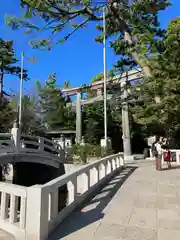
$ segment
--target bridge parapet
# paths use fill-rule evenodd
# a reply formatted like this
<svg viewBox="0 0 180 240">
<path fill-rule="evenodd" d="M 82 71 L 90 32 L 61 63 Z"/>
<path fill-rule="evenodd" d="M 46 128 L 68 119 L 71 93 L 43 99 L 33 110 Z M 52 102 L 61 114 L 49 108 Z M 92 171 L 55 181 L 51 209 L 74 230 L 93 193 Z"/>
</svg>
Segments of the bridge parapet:
<svg viewBox="0 0 180 240">
<path fill-rule="evenodd" d="M 115 174 L 124 164 L 123 153 L 116 154 L 106 157 L 86 165 L 74 172 L 66 174 L 51 181 L 43 185 L 36 185 L 29 187 L 24 187 L 0 182 L 0 228 L 14 235 L 17 240 L 33 240 L 31 239 L 42 240 L 47 239 L 48 235 L 54 230 L 57 225 L 61 222 L 76 208 L 81 205 L 84 200 L 92 194 L 93 194 Z M 66 207 L 59 212 L 58 208 L 60 199 L 59 200 L 58 192 L 61 187 L 67 184 L 69 196 Z"/>
<path fill-rule="evenodd" d="M 64 160 L 64 151 L 61 146 L 57 143 L 51 140 L 41 137 L 21 134 L 19 129 L 17 128 L 13 128 L 11 132 L 12 133 L 0 133 L 0 155 L 11 153 L 18 154 L 23 154 L 27 153 L 28 155 L 31 154 L 37 154 L 52 157 L 57 159 L 58 161 L 61 157 L 61 161 Z"/>
<path fill-rule="evenodd" d="M 47 239 L 48 236 L 57 226 L 60 223 L 74 210 L 82 204 L 84 200 L 94 193 L 114 175 L 120 170 L 124 163 L 123 152 L 118 154 L 112 155 L 101 159 L 94 162 L 86 165 L 74 172 L 66 174 L 51 181 L 42 186 L 33 186 L 28 190 L 30 194 L 27 194 L 27 206 L 29 206 L 26 213 L 27 219 L 27 224 L 26 226 L 28 234 L 26 232 L 27 240 L 34 239 L 40 240 L 41 239 Z M 58 206 L 59 201 L 58 196 L 58 192 L 61 187 L 67 184 L 68 188 L 68 198 L 66 206 L 59 213 Z M 36 202 L 32 206 L 32 199 L 36 198 Z"/>
<path fill-rule="evenodd" d="M 16 239 L 25 239 L 26 215 L 26 208 L 27 192 L 27 188 L 22 186 L 16 185 L 14 185 L 7 183 L 0 182 L 0 227 L 4 230 L 11 233 L 12 234 L 18 238 Z"/>
</svg>

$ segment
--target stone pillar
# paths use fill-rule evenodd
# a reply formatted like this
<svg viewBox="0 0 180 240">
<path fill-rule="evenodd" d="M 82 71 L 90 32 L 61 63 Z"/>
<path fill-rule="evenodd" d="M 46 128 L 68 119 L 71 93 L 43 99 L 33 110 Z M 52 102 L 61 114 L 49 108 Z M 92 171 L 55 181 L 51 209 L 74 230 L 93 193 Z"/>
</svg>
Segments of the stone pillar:
<svg viewBox="0 0 180 240">
<path fill-rule="evenodd" d="M 82 136 L 81 141 L 80 145 L 81 144 L 83 146 L 85 146 L 85 141 L 84 136 Z"/>
<path fill-rule="evenodd" d="M 82 116 L 81 101 L 81 93 L 79 92 L 77 93 L 76 106 L 76 143 L 80 143 L 81 142 L 82 130 Z"/>
<path fill-rule="evenodd" d="M 63 150 L 65 150 L 65 136 L 62 134 L 61 134 L 59 142 Z"/>
<path fill-rule="evenodd" d="M 34 185 L 34 186 L 27 188 L 27 201 L 26 222 L 26 240 L 32 240 L 32 239 L 36 240 L 40 240 L 47 239 L 48 237 L 48 212 L 49 208 L 48 193 L 46 189 L 39 185 Z"/>
<path fill-rule="evenodd" d="M 19 129 L 17 123 L 14 123 L 12 130 L 11 128 L 12 139 L 14 142 L 15 152 L 18 153 L 19 153 L 20 149 L 20 142 L 21 134 L 20 127 Z"/>
<path fill-rule="evenodd" d="M 133 159 L 132 153 L 131 150 L 131 144 L 130 131 L 129 120 L 128 103 L 127 101 L 128 93 L 126 86 L 126 81 L 125 81 L 121 83 L 122 99 L 122 127 L 123 137 L 122 135 L 123 140 L 123 144 L 124 160 L 126 162 L 132 161 Z"/>
</svg>

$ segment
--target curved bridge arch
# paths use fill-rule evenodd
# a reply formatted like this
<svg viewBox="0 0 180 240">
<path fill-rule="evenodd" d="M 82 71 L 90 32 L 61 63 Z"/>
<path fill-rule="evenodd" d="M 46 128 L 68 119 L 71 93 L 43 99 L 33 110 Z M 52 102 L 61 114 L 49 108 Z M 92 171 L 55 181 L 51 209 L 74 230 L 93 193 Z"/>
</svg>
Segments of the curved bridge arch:
<svg viewBox="0 0 180 240">
<path fill-rule="evenodd" d="M 38 163 L 50 166 L 55 168 L 59 168 L 60 164 L 63 162 L 56 159 L 51 156 L 46 156 L 42 154 L 30 153 L 32 154 L 24 153 L 18 153 L 20 154 L 12 153 L 7 153 L 5 154 L 1 154 L 0 157 L 0 164 L 11 164 L 21 162 Z"/>
<path fill-rule="evenodd" d="M 57 168 L 59 168 L 60 164 L 64 162 L 65 158 L 64 150 L 63 150 L 61 146 L 53 141 L 50 140 L 42 137 L 33 136 L 29 136 L 20 134 L 20 130 L 17 128 L 13 128 L 11 132 L 12 133 L 0 133 L 0 164 L 4 164 L 20 162 L 25 162 L 38 163 L 51 166 Z"/>
</svg>

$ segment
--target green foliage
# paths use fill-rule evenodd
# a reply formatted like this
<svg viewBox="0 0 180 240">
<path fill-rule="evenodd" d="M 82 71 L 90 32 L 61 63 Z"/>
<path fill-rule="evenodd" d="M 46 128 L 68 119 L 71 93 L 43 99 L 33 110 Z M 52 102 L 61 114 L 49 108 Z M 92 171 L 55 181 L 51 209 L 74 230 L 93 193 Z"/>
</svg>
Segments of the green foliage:
<svg viewBox="0 0 180 240">
<path fill-rule="evenodd" d="M 43 126 L 41 117 L 39 113 L 39 107 L 36 98 L 32 96 L 26 95 L 24 95 L 22 99 L 22 125 L 21 129 L 22 133 L 29 135 L 33 134 L 36 135 L 43 135 L 44 130 L 44 126 Z M 18 95 L 11 100 L 10 106 L 12 107 L 13 111 L 14 120 L 18 118 Z"/>
<path fill-rule="evenodd" d="M 152 56 L 151 60 L 153 69 L 153 75 L 154 77 L 145 81 L 138 86 L 138 91 L 136 91 L 134 86 L 136 98 L 137 99 L 136 103 L 133 107 L 133 111 L 134 117 L 136 122 L 144 126 L 145 131 L 151 134 L 159 134 L 168 136 L 173 135 L 180 132 L 180 97 L 179 99 L 180 91 L 180 78 L 179 80 L 180 72 L 180 49 L 180 44 L 179 40 L 180 32 L 180 19 L 178 18 L 169 23 L 166 35 L 164 37 L 161 42 L 161 50 L 164 49 L 161 52 L 157 52 L 155 56 Z M 155 101 L 158 97 L 159 101 Z M 141 97 L 137 97 L 138 95 Z"/>
<path fill-rule="evenodd" d="M 8 99 L 4 97 L 0 97 L 0 113 L 1 111 L 0 118 L 0 131 L 1 133 L 5 132 L 9 132 L 12 126 L 13 122 L 13 111 L 9 103 L 9 100 Z"/>
<path fill-rule="evenodd" d="M 96 160 L 99 158 L 111 155 L 112 153 L 113 155 L 113 151 L 114 150 L 110 149 L 107 151 L 106 151 L 99 145 L 87 144 L 83 145 L 75 144 L 72 146 L 73 147 L 69 149 L 67 157 L 67 160 L 77 162 L 75 161 L 82 163 L 86 163 L 91 160 L 91 159 Z"/>
<path fill-rule="evenodd" d="M 118 61 L 117 68 L 121 70 L 126 64 L 126 68 L 132 68 L 136 64 L 140 65 L 143 69 L 146 76 L 149 77 L 151 75 L 151 62 L 149 58 L 150 54 L 157 49 L 159 41 L 164 35 L 164 31 L 160 27 L 158 16 L 159 12 L 165 10 L 170 4 L 168 0 L 148 0 L 140 1 L 134 0 L 130 1 L 118 0 L 108 2 L 108 6 L 106 8 L 106 26 L 107 30 L 106 37 L 112 37 L 111 46 L 114 50 L 116 54 L 120 55 L 121 60 L 123 60 L 124 64 Z M 42 30 L 50 31 L 52 35 L 46 39 L 32 40 L 32 47 L 46 49 L 50 50 L 54 41 L 52 37 L 56 34 L 60 34 L 56 44 L 61 43 L 68 39 L 72 34 L 82 27 L 86 26 L 87 22 L 92 21 L 96 22 L 102 20 L 102 10 L 104 4 L 98 4 L 94 2 L 74 2 L 54 0 L 55 1 L 43 0 L 34 1 L 26 0 L 21 0 L 21 5 L 24 9 L 25 12 L 24 19 L 10 16 L 6 16 L 7 25 L 14 29 L 24 28 L 28 31 L 36 32 Z M 44 26 L 40 28 L 32 23 L 38 16 L 44 21 Z M 101 31 L 100 36 L 95 40 L 102 41 L 103 36 L 102 26 L 98 24 L 97 29 Z M 62 38 L 63 31 L 67 26 L 71 28 L 70 32 Z"/>
<path fill-rule="evenodd" d="M 47 129 L 52 130 L 57 130 L 61 129 L 66 128 L 74 129 L 75 125 L 75 113 L 74 113 L 67 107 L 67 103 L 71 101 L 68 97 L 67 100 L 62 94 L 56 84 L 56 75 L 55 73 L 51 75 L 50 74 L 44 88 L 40 84 L 40 83 L 37 84 L 39 95 L 39 97 L 41 112 L 44 124 L 46 125 Z"/>
<path fill-rule="evenodd" d="M 92 78 L 92 82 L 94 82 L 98 81 L 103 80 L 104 74 L 102 71 L 101 73 L 100 73 Z"/>
<path fill-rule="evenodd" d="M 95 102 L 95 103 L 87 105 L 84 106 L 84 119 L 83 117 L 84 123 L 84 131 L 85 141 L 91 144 L 99 144 L 102 137 L 104 137 L 104 109 L 103 102 Z M 118 104 L 119 106 L 119 102 L 115 100 L 112 107 L 109 103 L 107 106 L 107 119 L 108 127 L 107 125 L 108 132 L 108 136 L 114 139 L 114 138 L 118 137 L 118 139 L 121 135 L 121 105 L 118 110 L 116 108 Z"/>
<path fill-rule="evenodd" d="M 15 54 L 13 48 L 13 41 L 6 41 L 0 38 L 0 93 L 2 96 L 4 92 L 5 93 L 3 89 L 4 81 L 4 75 L 8 74 L 15 75 L 20 77 L 21 68 L 18 66 L 17 66 L 13 64 L 17 64 L 18 60 L 16 59 Z M 28 71 L 24 70 L 24 79 L 27 80 L 28 78 L 27 72 Z"/>
<path fill-rule="evenodd" d="M 104 76 L 104 73 L 102 72 L 92 78 L 92 82 L 96 82 L 102 80 L 103 80 Z M 115 75 L 113 70 L 109 70 L 107 73 L 107 78 L 110 79 L 114 77 Z"/>
</svg>

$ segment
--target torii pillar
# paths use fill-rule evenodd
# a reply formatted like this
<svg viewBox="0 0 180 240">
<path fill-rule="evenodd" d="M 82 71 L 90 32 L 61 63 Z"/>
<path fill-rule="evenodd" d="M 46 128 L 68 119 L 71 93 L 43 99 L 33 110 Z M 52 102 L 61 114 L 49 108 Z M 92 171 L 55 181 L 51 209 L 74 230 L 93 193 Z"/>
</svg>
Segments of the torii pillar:
<svg viewBox="0 0 180 240">
<path fill-rule="evenodd" d="M 76 99 L 76 143 L 80 144 L 81 143 L 82 133 L 82 115 L 81 100 L 81 92 L 77 92 Z"/>
<path fill-rule="evenodd" d="M 133 158 L 131 148 L 131 138 L 130 134 L 129 117 L 129 110 L 127 98 L 128 97 L 128 93 L 126 85 L 127 83 L 128 82 L 124 81 L 122 83 L 121 81 L 122 101 L 122 129 L 123 137 L 122 135 L 123 143 L 124 161 L 127 162 L 132 162 L 133 160 Z"/>
</svg>

